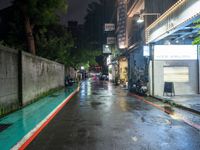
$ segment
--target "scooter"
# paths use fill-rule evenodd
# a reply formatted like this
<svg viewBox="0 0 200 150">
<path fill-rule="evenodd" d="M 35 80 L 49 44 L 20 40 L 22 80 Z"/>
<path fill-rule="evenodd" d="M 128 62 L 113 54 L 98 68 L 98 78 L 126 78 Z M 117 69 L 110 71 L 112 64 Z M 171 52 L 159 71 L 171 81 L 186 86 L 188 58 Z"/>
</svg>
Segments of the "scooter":
<svg viewBox="0 0 200 150">
<path fill-rule="evenodd" d="M 148 90 L 147 86 L 142 82 L 144 81 L 138 80 L 135 84 L 134 82 L 131 88 L 131 91 L 136 93 L 140 95 L 146 95 L 148 91 Z"/>
</svg>

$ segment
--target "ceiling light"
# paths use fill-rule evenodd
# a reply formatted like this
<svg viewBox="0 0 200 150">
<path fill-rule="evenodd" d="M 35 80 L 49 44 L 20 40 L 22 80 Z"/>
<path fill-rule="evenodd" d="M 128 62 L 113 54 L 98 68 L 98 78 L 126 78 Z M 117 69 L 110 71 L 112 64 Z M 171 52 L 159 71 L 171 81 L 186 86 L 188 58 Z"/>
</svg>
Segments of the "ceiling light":
<svg viewBox="0 0 200 150">
<path fill-rule="evenodd" d="M 144 22 L 144 18 L 141 14 L 137 21 L 137 23 L 143 23 Z"/>
</svg>

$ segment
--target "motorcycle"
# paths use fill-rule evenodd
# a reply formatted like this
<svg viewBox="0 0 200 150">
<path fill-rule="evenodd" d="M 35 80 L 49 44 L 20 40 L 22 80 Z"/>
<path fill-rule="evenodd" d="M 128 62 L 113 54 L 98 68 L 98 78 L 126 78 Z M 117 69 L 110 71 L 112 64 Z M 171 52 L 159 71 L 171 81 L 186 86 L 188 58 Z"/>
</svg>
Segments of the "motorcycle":
<svg viewBox="0 0 200 150">
<path fill-rule="evenodd" d="M 131 91 L 132 92 L 136 93 L 140 95 L 147 95 L 148 90 L 147 85 L 146 86 L 142 80 L 138 80 L 137 82 L 132 84 Z"/>
</svg>

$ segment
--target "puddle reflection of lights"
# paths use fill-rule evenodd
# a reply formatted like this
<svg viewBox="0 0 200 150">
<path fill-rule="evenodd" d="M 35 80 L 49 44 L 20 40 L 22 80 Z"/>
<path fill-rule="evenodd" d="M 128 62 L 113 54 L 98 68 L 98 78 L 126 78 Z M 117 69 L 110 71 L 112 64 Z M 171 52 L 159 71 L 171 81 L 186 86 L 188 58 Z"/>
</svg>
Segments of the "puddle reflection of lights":
<svg viewBox="0 0 200 150">
<path fill-rule="evenodd" d="M 89 79 L 87 82 L 87 95 L 91 95 L 92 93 L 91 87 L 91 83 Z"/>
<path fill-rule="evenodd" d="M 175 120 L 182 120 L 183 118 L 178 114 L 173 114 L 169 116 Z"/>
<path fill-rule="evenodd" d="M 85 89 L 81 89 L 80 96 L 82 98 L 86 95 L 85 92 L 86 92 Z"/>
<path fill-rule="evenodd" d="M 90 84 L 87 88 L 87 95 L 91 95 L 92 93 L 91 86 Z"/>
<path fill-rule="evenodd" d="M 109 83 L 108 85 L 108 91 L 111 92 L 112 92 L 112 87 Z"/>
<path fill-rule="evenodd" d="M 110 101 L 106 101 L 105 105 L 107 106 L 103 108 L 105 111 L 110 111 L 112 104 L 112 102 Z"/>
<path fill-rule="evenodd" d="M 129 107 L 127 103 L 124 99 L 121 99 L 119 102 L 120 107 L 122 110 L 123 111 L 128 111 Z"/>
</svg>

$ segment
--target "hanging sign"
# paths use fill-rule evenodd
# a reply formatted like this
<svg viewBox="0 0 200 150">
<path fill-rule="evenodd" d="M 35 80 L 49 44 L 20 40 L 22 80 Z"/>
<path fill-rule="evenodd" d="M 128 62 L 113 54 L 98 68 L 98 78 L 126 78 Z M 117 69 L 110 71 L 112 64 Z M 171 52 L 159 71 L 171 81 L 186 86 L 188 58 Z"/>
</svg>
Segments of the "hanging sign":
<svg viewBox="0 0 200 150">
<path fill-rule="evenodd" d="M 115 29 L 115 24 L 111 23 L 106 23 L 104 27 L 104 30 L 107 31 L 114 31 Z"/>
<path fill-rule="evenodd" d="M 105 45 L 104 43 L 103 48 L 103 54 L 110 54 L 111 52 L 111 47 L 109 45 Z"/>
<path fill-rule="evenodd" d="M 154 48 L 154 59 L 157 60 L 197 60 L 197 46 L 195 45 L 155 45 Z"/>
<path fill-rule="evenodd" d="M 107 37 L 107 44 L 115 44 L 116 38 L 114 37 Z"/>
</svg>

